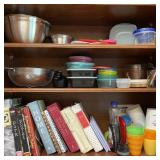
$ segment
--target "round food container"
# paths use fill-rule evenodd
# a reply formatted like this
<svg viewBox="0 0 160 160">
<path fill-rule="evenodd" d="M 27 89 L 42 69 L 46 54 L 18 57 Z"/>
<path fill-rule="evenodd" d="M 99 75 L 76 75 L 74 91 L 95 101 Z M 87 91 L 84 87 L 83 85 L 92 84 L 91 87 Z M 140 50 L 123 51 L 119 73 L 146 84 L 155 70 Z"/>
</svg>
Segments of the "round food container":
<svg viewBox="0 0 160 160">
<path fill-rule="evenodd" d="M 69 57 L 69 60 L 72 62 L 93 62 L 93 59 L 89 57 L 85 56 L 73 56 Z"/>
<path fill-rule="evenodd" d="M 68 69 L 89 69 L 93 68 L 94 64 L 94 63 L 80 62 L 67 62 L 66 64 Z"/>
<path fill-rule="evenodd" d="M 156 29 L 154 28 L 140 28 L 142 29 L 138 29 L 133 32 L 133 34 L 135 37 L 136 44 L 137 43 L 142 44 L 151 43 L 155 44 L 156 40 Z"/>
</svg>

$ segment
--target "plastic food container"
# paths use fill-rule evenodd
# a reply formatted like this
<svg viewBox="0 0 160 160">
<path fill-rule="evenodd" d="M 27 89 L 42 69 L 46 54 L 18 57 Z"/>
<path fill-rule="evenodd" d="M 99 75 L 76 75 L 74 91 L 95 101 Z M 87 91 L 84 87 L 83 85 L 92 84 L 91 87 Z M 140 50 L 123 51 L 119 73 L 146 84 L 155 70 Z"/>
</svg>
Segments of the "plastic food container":
<svg viewBox="0 0 160 160">
<path fill-rule="evenodd" d="M 116 79 L 97 79 L 98 84 L 98 88 L 116 88 Z"/>
<path fill-rule="evenodd" d="M 140 28 L 142 29 L 138 29 L 133 32 L 133 34 L 135 37 L 136 43 L 142 44 L 151 43 L 155 43 L 156 41 L 156 29 L 154 28 Z"/>
<path fill-rule="evenodd" d="M 85 56 L 73 56 L 69 57 L 69 60 L 72 62 L 92 62 L 94 60 L 92 58 Z"/>
<path fill-rule="evenodd" d="M 116 80 L 117 88 L 129 88 L 130 86 L 130 79 L 128 78 L 119 78 Z"/>
<path fill-rule="evenodd" d="M 97 77 L 67 77 L 69 81 L 70 86 L 74 88 L 91 88 L 95 86 L 95 81 Z"/>
<path fill-rule="evenodd" d="M 95 75 L 96 69 L 67 69 L 69 76 L 74 77 L 93 77 Z"/>
<path fill-rule="evenodd" d="M 135 87 L 139 87 L 143 88 L 147 87 L 147 79 L 134 79 L 133 81 L 133 79 L 129 82 L 131 82 L 130 87 L 137 88 Z"/>
<path fill-rule="evenodd" d="M 66 64 L 68 69 L 89 69 L 93 68 L 94 64 L 95 63 L 91 63 L 79 62 L 67 62 Z"/>
</svg>

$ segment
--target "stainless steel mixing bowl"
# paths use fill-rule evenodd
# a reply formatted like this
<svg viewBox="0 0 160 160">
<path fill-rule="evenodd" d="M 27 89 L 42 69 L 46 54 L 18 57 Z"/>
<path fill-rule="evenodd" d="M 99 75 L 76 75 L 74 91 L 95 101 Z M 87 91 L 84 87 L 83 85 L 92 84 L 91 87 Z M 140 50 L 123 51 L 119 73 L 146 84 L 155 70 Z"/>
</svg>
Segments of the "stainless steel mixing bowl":
<svg viewBox="0 0 160 160">
<path fill-rule="evenodd" d="M 54 71 L 51 69 L 39 68 L 23 67 L 18 67 L 14 68 L 4 68 L 8 70 L 8 75 L 10 79 L 16 86 L 23 87 L 35 87 L 46 86 L 51 83 L 52 80 L 54 75 Z"/>
<path fill-rule="evenodd" d="M 51 25 L 46 21 L 40 18 L 28 15 L 20 14 L 9 14 L 11 15 L 7 15 L 6 14 L 4 23 L 5 25 L 5 35 L 8 41 L 12 42 L 33 43 L 38 43 L 43 42 L 46 36 L 48 35 L 50 28 Z"/>
</svg>

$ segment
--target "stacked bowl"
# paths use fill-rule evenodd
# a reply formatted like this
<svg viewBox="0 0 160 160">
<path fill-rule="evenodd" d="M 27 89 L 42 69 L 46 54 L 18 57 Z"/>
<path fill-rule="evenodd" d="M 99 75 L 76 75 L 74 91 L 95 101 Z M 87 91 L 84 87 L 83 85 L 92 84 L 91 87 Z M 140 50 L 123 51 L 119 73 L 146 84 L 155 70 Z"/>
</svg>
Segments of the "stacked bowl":
<svg viewBox="0 0 160 160">
<path fill-rule="evenodd" d="M 73 56 L 69 57 L 69 62 L 66 63 L 67 69 L 67 70 L 69 77 L 68 76 L 69 83 L 71 87 L 80 88 L 87 88 L 94 87 L 95 83 L 95 81 L 97 77 L 94 77 L 96 69 L 93 68 L 95 64 L 93 63 L 93 59 L 89 57 L 83 56 Z"/>
<path fill-rule="evenodd" d="M 116 69 L 109 67 L 100 67 L 102 68 L 98 68 L 98 77 L 97 81 L 99 89 L 100 88 L 116 88 L 116 85 L 117 73 Z"/>
</svg>

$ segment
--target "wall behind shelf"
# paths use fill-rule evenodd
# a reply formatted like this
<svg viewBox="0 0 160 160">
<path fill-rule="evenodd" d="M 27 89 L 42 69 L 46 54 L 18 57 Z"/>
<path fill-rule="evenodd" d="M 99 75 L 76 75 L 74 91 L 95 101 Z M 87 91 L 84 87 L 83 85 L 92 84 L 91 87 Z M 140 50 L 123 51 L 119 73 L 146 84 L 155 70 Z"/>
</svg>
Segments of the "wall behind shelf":
<svg viewBox="0 0 160 160">
<path fill-rule="evenodd" d="M 44 99 L 46 103 L 46 105 L 48 105 L 54 102 L 58 102 L 64 106 L 64 107 L 69 106 L 75 103 L 76 102 L 81 102 L 87 112 L 88 113 L 94 115 L 104 133 L 104 130 L 105 132 L 108 125 L 108 107 L 110 106 L 110 102 L 114 100 L 119 102 L 121 104 L 140 104 L 145 112 L 147 107 L 155 107 L 156 98 L 156 94 L 154 93 L 14 93 L 12 94 L 6 93 L 4 98 L 15 97 L 22 97 L 24 100 L 24 104 L 25 104 L 31 101 L 39 99 Z"/>
</svg>

